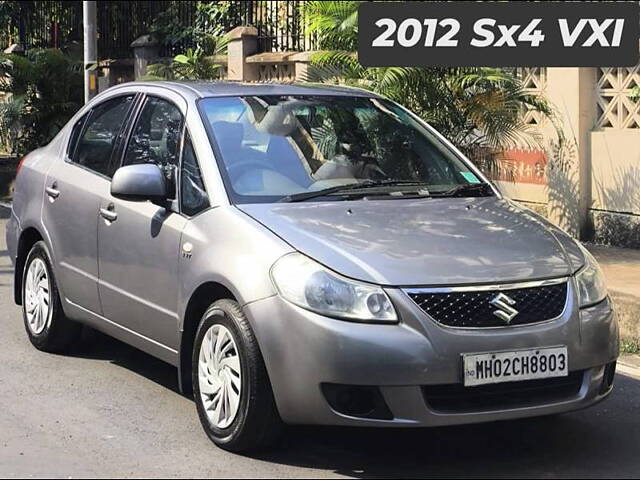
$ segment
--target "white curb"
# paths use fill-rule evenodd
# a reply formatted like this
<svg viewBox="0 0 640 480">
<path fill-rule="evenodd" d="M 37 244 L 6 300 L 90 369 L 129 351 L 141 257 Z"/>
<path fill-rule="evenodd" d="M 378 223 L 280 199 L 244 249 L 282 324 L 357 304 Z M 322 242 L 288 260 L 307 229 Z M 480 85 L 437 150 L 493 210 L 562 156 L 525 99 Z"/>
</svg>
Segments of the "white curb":
<svg viewBox="0 0 640 480">
<path fill-rule="evenodd" d="M 621 373 L 628 376 L 632 377 L 636 379 L 640 379 L 640 368 L 637 366 L 630 363 L 625 362 L 624 356 L 619 358 L 616 369 L 617 373 Z"/>
</svg>

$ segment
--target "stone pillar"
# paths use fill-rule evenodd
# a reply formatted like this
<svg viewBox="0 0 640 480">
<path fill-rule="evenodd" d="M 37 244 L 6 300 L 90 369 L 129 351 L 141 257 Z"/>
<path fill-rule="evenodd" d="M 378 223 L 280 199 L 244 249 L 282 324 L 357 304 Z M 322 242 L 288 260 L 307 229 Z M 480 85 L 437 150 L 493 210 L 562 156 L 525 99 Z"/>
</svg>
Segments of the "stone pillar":
<svg viewBox="0 0 640 480">
<path fill-rule="evenodd" d="M 134 71 L 134 59 L 113 59 L 100 62 L 100 73 L 98 80 L 99 91 L 103 91 L 113 86 L 118 84 L 135 80 Z"/>
<path fill-rule="evenodd" d="M 258 65 L 249 63 L 246 61 L 248 57 L 257 53 L 257 42 L 258 32 L 255 27 L 247 26 L 243 26 L 234 28 L 228 35 L 229 40 L 228 49 L 228 79 L 238 81 L 255 81 L 259 79 L 258 70 Z"/>
<path fill-rule="evenodd" d="M 134 75 L 136 80 L 147 74 L 147 66 L 157 61 L 159 56 L 160 44 L 158 40 L 152 35 L 147 34 L 138 38 L 129 46 L 133 49 L 134 55 Z"/>
<path fill-rule="evenodd" d="M 589 218 L 589 209 L 591 205 L 591 167 L 590 134 L 596 120 L 596 72 L 594 68 L 563 68 L 547 68 L 547 82 L 546 97 L 555 110 L 558 125 L 564 139 L 559 148 L 551 148 L 550 154 L 549 183 L 549 218 L 573 235 L 583 239 L 589 238 L 591 234 Z"/>
<path fill-rule="evenodd" d="M 308 51 L 295 54 L 290 59 L 295 62 L 295 81 L 312 81 L 309 77 L 309 69 L 311 58 L 315 52 Z"/>
</svg>

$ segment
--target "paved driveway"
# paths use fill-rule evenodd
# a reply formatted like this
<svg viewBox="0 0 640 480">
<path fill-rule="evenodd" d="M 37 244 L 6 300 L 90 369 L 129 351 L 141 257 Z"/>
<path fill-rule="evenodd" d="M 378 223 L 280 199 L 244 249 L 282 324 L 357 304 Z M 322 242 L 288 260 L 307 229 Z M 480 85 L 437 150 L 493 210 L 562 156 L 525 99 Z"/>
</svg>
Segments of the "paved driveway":
<svg viewBox="0 0 640 480">
<path fill-rule="evenodd" d="M 610 400 L 590 410 L 562 416 L 514 422 L 417 431 L 385 431 L 303 428 L 292 430 L 279 450 L 250 458 L 227 453 L 210 444 L 200 429 L 192 400 L 178 394 L 174 369 L 115 340 L 90 332 L 72 356 L 57 356 L 40 353 L 31 347 L 24 332 L 20 310 L 12 302 L 12 270 L 4 241 L 4 219 L 0 221 L 0 477 L 33 476 L 76 477 L 89 476 L 110 477 L 131 476 L 154 477 L 313 477 L 343 476 L 361 478 L 384 476 L 404 477 L 427 476 L 560 476 L 637 477 L 640 473 L 640 380 L 619 374 L 616 389 Z M 0 207 L 0 219 L 7 213 Z"/>
</svg>

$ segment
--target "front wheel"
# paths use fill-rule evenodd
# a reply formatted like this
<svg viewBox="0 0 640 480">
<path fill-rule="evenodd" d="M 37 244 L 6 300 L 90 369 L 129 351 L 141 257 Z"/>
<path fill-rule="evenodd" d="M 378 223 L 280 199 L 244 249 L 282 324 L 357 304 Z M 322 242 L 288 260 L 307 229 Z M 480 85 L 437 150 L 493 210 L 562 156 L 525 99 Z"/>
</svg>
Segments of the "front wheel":
<svg viewBox="0 0 640 480">
<path fill-rule="evenodd" d="M 196 335 L 192 360 L 193 381 L 195 402 L 201 423 L 208 437 L 220 447 L 230 451 L 240 452 L 264 448 L 275 442 L 282 430 L 282 423 L 277 411 L 271 387 L 262 356 L 250 325 L 237 302 L 230 300 L 219 300 L 211 305 L 202 318 Z"/>
</svg>

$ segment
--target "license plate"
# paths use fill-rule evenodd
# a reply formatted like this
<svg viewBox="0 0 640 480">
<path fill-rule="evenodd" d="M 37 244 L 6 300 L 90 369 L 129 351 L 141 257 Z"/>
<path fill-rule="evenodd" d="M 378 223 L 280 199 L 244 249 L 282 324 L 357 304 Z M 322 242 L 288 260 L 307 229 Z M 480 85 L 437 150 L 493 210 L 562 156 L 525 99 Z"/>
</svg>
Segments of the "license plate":
<svg viewBox="0 0 640 480">
<path fill-rule="evenodd" d="M 464 373 L 464 385 L 469 387 L 490 384 L 556 377 L 568 376 L 568 356 L 566 347 L 555 347 L 527 350 L 463 355 Z"/>
</svg>

